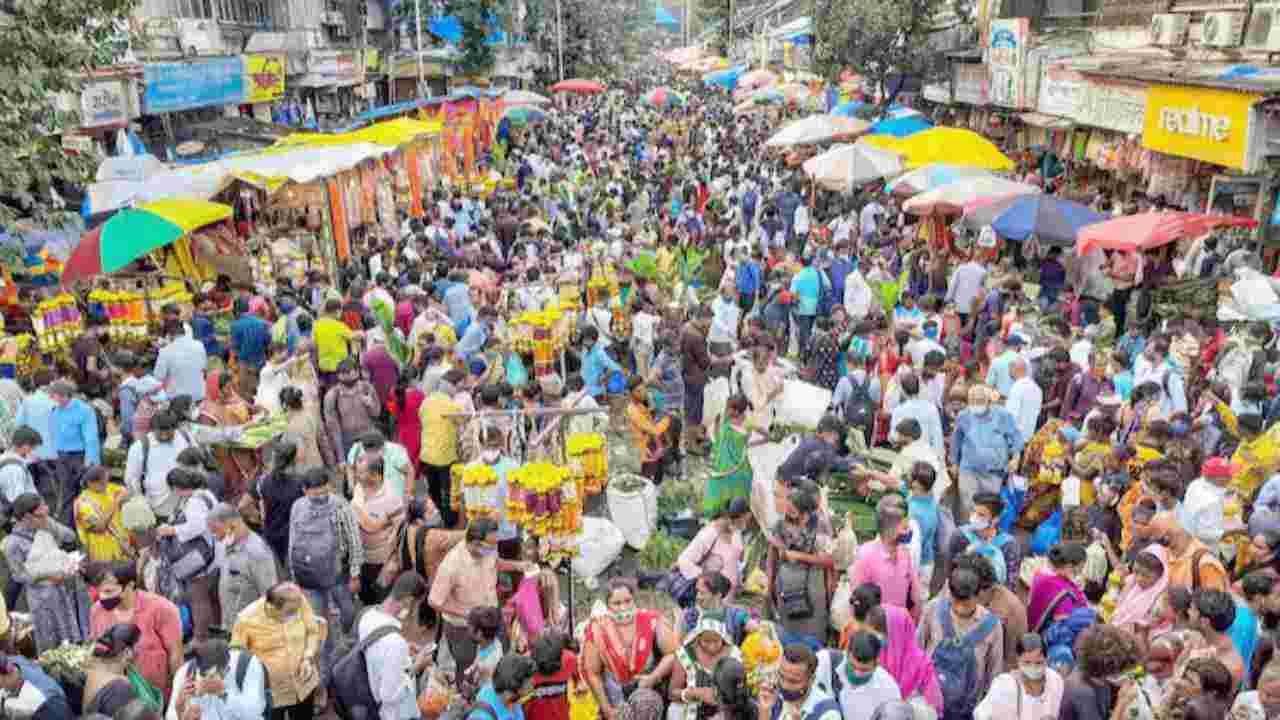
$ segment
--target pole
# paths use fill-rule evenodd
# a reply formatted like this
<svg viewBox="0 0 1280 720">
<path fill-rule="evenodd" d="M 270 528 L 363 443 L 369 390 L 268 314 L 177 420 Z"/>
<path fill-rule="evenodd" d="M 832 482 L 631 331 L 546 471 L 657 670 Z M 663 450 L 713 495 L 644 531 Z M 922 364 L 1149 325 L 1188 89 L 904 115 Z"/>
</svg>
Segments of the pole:
<svg viewBox="0 0 1280 720">
<path fill-rule="evenodd" d="M 422 97 L 424 85 L 424 70 L 421 52 L 422 50 L 422 29 L 421 0 L 415 0 L 416 33 L 415 54 L 416 58 L 417 80 L 417 93 L 415 97 Z"/>
<path fill-rule="evenodd" d="M 561 0 L 556 0 L 557 26 L 557 45 L 558 67 L 558 80 L 564 81 L 563 50 L 563 21 Z"/>
<path fill-rule="evenodd" d="M 688 47 L 691 43 L 691 22 L 692 0 L 686 0 L 685 28 L 685 46 Z"/>
</svg>

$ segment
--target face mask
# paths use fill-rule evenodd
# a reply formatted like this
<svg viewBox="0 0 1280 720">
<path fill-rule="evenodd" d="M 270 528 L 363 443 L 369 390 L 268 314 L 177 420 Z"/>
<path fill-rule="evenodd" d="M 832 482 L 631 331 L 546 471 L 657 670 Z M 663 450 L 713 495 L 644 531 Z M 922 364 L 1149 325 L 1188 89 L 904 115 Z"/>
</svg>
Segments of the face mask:
<svg viewBox="0 0 1280 720">
<path fill-rule="evenodd" d="M 780 689 L 780 694 L 784 701 L 790 703 L 795 703 L 804 700 L 808 693 L 807 689 L 805 690 L 791 690 L 784 688 Z"/>
<path fill-rule="evenodd" d="M 317 506 L 321 506 L 326 504 L 328 499 L 328 495 L 323 495 L 321 496 L 310 496 L 309 499 L 312 504 Z"/>
<path fill-rule="evenodd" d="M 107 610 L 114 610 L 122 603 L 122 595 L 109 598 L 100 598 L 99 601 L 103 608 Z"/>
<path fill-rule="evenodd" d="M 621 624 L 628 624 L 634 621 L 637 612 L 635 608 L 622 611 L 612 611 L 611 616 L 614 622 Z"/>
<path fill-rule="evenodd" d="M 1039 665 L 1025 665 L 1020 667 L 1021 672 L 1025 678 L 1034 681 L 1042 680 L 1045 676 L 1046 670 L 1045 666 Z"/>
<path fill-rule="evenodd" d="M 984 531 L 990 529 L 990 520 L 979 517 L 973 517 L 970 522 L 970 526 L 973 530 L 980 531 Z"/>
<path fill-rule="evenodd" d="M 860 686 L 864 685 L 870 681 L 875 671 L 863 673 L 856 671 L 851 663 L 846 663 L 846 678 L 851 685 L 856 686 Z"/>
<path fill-rule="evenodd" d="M 908 544 L 912 541 L 913 535 L 913 531 L 908 531 L 898 535 L 896 540 L 898 544 Z"/>
</svg>

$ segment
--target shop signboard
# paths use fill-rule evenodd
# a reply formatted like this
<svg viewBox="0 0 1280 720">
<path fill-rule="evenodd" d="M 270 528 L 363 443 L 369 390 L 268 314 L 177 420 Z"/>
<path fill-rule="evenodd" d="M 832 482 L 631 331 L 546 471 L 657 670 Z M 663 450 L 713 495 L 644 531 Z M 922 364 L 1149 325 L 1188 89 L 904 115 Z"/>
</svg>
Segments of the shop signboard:
<svg viewBox="0 0 1280 720">
<path fill-rule="evenodd" d="M 314 76 L 318 76 L 335 84 L 351 84 L 357 82 L 360 78 L 361 70 L 356 52 L 351 51 L 311 51 L 309 73 Z"/>
<path fill-rule="evenodd" d="M 1173 156 L 1194 159 L 1230 168 L 1249 170 L 1249 137 L 1254 105 L 1262 99 L 1260 95 L 1209 88 L 1155 85 L 1149 89 L 1143 132 L 1143 146 Z"/>
<path fill-rule="evenodd" d="M 1043 112 L 1040 108 L 1039 100 L 1042 84 L 1048 70 L 1064 59 L 1081 54 L 1082 50 L 1069 46 L 1050 46 L 1035 48 L 1028 50 L 1024 72 L 1025 84 L 1024 107 Z"/>
<path fill-rule="evenodd" d="M 949 104 L 951 101 L 951 90 L 949 84 L 945 83 L 932 83 L 924 85 L 922 92 L 924 99 L 930 102 L 942 104 Z"/>
<path fill-rule="evenodd" d="M 990 78 L 988 69 L 984 64 L 956 63 L 953 66 L 953 92 L 955 102 L 980 106 L 984 106 L 988 103 Z"/>
<path fill-rule="evenodd" d="M 244 102 L 251 104 L 267 103 L 283 97 L 285 88 L 286 66 L 286 56 L 282 54 L 254 54 L 244 56 L 245 92 Z"/>
<path fill-rule="evenodd" d="M 146 114 L 156 114 L 242 102 L 245 92 L 244 64 L 239 56 L 201 59 L 189 62 L 148 63 L 144 69 L 144 82 L 143 109 Z"/>
<path fill-rule="evenodd" d="M 1030 33 L 1029 18 L 1012 18 L 992 21 L 987 46 L 987 65 L 991 76 L 989 94 L 990 104 L 1016 109 L 1024 108 L 1025 92 L 1025 70 L 1027 54 L 1027 43 Z"/>
<path fill-rule="evenodd" d="M 1039 83 L 1036 108 L 1040 113 L 1074 119 L 1078 119 L 1079 112 L 1084 103 L 1088 84 L 1084 77 L 1075 72 L 1051 65 L 1045 65 Z"/>
<path fill-rule="evenodd" d="M 80 99 L 80 127 L 91 128 L 126 124 L 131 116 L 130 105 L 127 92 L 128 84 L 126 80 L 89 81 L 82 89 Z"/>
<path fill-rule="evenodd" d="M 1144 119 L 1148 105 L 1148 93 L 1145 87 L 1128 83 L 1097 80 L 1090 77 L 1086 82 L 1080 104 L 1073 119 L 1082 124 L 1129 134 L 1143 133 Z"/>
</svg>

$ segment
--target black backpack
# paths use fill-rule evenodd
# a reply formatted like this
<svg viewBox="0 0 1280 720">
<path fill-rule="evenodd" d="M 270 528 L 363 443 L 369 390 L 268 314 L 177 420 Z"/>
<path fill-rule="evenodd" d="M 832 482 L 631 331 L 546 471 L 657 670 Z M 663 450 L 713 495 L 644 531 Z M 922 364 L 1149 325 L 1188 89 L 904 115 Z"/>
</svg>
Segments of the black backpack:
<svg viewBox="0 0 1280 720">
<path fill-rule="evenodd" d="M 374 630 L 364 639 L 360 641 L 333 665 L 329 690 L 334 701 L 335 713 L 343 720 L 377 720 L 381 704 L 374 697 L 370 684 L 366 651 L 372 644 L 389 635 L 398 633 L 399 629 L 391 625 L 385 625 Z M 357 617 L 353 627 L 358 627 L 363 613 Z"/>
<path fill-rule="evenodd" d="M 876 404 L 870 393 L 870 377 L 863 382 L 859 383 L 850 378 L 852 388 L 843 408 L 846 425 L 862 429 L 868 436 L 873 427 L 876 414 Z"/>
</svg>

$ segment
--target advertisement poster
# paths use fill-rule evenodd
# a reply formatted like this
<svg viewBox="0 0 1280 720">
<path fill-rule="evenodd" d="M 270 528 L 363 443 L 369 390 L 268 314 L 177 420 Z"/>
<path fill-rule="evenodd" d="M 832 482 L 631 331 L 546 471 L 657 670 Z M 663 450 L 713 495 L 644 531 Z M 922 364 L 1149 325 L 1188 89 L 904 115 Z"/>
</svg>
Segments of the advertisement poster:
<svg viewBox="0 0 1280 720">
<path fill-rule="evenodd" d="M 1027 51 L 1027 41 L 1030 35 L 1029 18 L 1014 18 L 992 21 L 987 52 L 987 62 L 990 73 L 990 102 L 995 105 L 1022 110 L 1025 104 L 1025 70 Z"/>
</svg>

